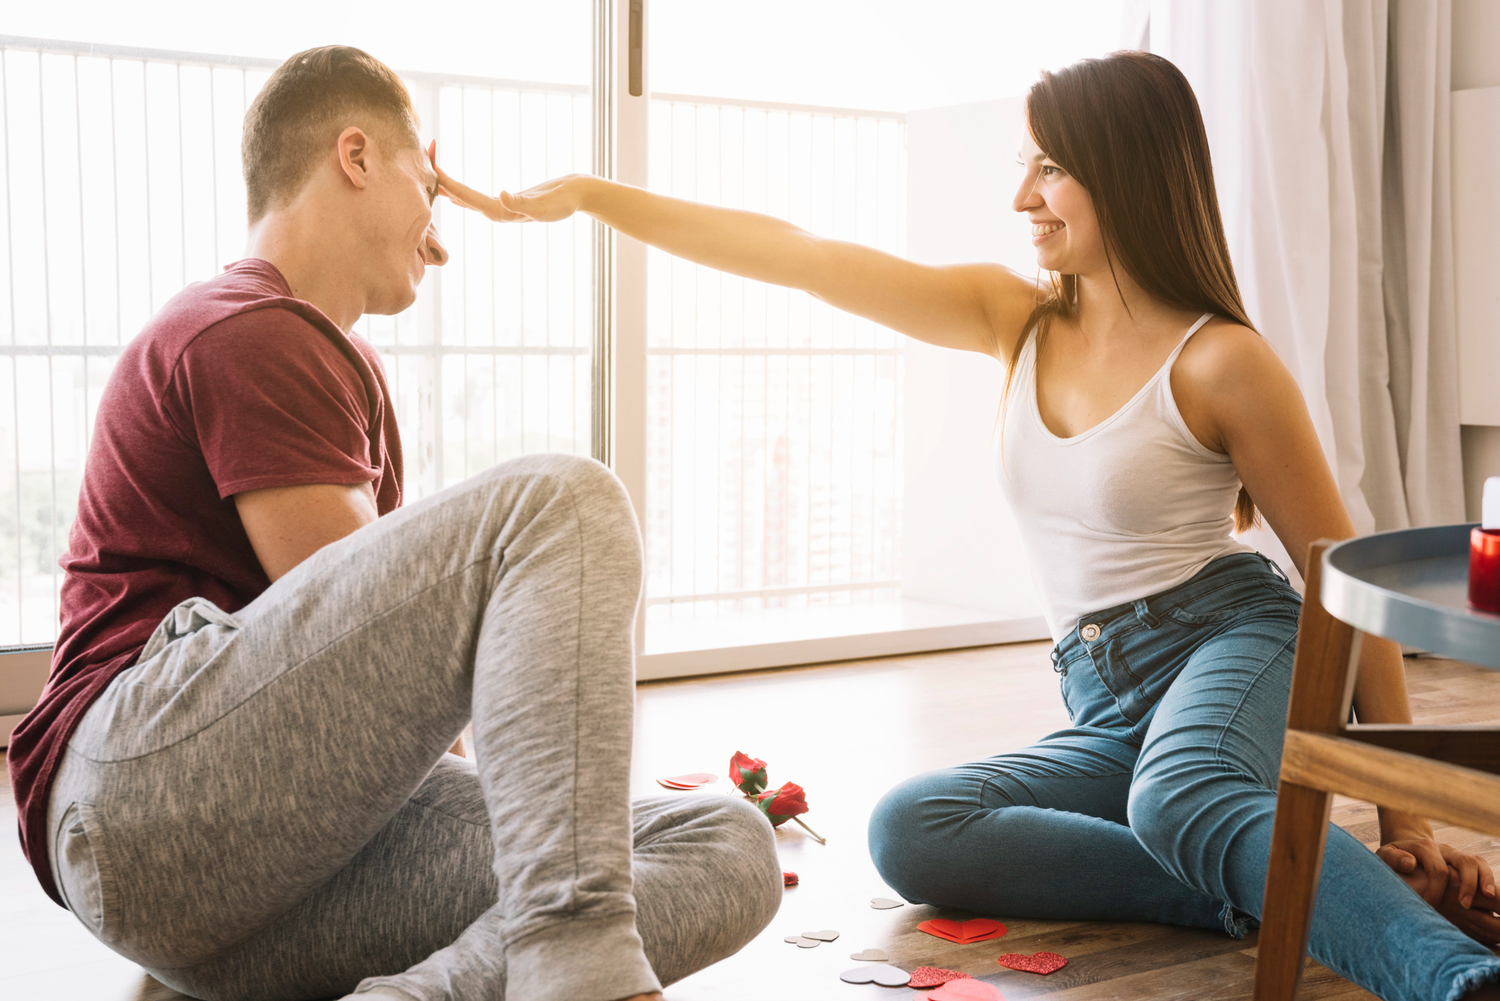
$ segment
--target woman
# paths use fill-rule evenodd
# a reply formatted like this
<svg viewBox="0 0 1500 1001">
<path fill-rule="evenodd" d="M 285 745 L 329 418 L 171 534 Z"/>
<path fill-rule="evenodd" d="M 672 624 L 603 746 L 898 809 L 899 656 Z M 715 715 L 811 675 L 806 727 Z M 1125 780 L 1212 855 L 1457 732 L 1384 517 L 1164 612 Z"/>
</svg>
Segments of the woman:
<svg viewBox="0 0 1500 1001">
<path fill-rule="evenodd" d="M 1261 909 L 1300 597 L 1275 566 L 1232 536 L 1262 514 L 1300 565 L 1312 540 L 1354 535 L 1296 383 L 1245 315 L 1222 232 L 1202 118 L 1187 79 L 1163 58 L 1128 51 L 1045 74 L 1029 93 L 1016 210 L 1029 216 L 1040 267 L 1053 274 L 1045 287 L 994 264 L 926 267 L 858 245 L 819 238 L 773 218 L 676 200 L 586 176 L 563 177 L 517 195 L 484 196 L 439 173 L 447 197 L 499 221 L 560 220 L 580 210 L 641 241 L 713 268 L 796 289 L 929 343 L 996 356 L 1007 366 L 997 457 L 1001 482 L 1018 521 L 1057 644 L 1051 655 L 1073 725 L 1027 749 L 917 777 L 889 792 L 870 819 L 871 854 L 886 881 L 909 899 L 979 912 L 1049 918 L 1158 921 L 1244 933 Z M 1484 861 L 1436 843 L 1425 819 L 1381 809 L 1378 854 L 1332 827 L 1309 949 L 1323 963 L 1387 999 L 1500 998 L 1500 960 L 1480 944 L 1500 941 L 1495 880 Z M 1401 657 L 1395 644 L 1367 638 L 1353 704 L 1362 722 L 1410 722 Z"/>
</svg>

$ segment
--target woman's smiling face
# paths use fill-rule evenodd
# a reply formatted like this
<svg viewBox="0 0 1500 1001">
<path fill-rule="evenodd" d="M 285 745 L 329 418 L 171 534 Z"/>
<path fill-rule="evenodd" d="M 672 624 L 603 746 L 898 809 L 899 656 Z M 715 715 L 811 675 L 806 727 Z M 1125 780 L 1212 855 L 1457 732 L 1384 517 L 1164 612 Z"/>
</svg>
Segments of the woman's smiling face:
<svg viewBox="0 0 1500 1001">
<path fill-rule="evenodd" d="M 1109 266 L 1091 196 L 1084 186 L 1043 153 L 1028 130 L 1022 136 L 1019 157 L 1024 175 L 1013 202 L 1015 211 L 1026 214 L 1031 223 L 1032 244 L 1037 248 L 1038 265 L 1043 269 L 1066 274 L 1083 274 L 1105 269 Z"/>
</svg>

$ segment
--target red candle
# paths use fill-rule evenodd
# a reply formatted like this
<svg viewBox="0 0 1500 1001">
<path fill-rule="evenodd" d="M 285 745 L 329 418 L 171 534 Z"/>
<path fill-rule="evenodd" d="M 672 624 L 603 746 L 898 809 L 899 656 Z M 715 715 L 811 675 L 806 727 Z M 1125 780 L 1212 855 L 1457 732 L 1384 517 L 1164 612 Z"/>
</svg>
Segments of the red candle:
<svg viewBox="0 0 1500 1001">
<path fill-rule="evenodd" d="M 1474 609 L 1500 615 L 1500 530 L 1495 529 L 1475 528 L 1471 532 L 1471 549 L 1468 590 L 1468 603 Z"/>
</svg>

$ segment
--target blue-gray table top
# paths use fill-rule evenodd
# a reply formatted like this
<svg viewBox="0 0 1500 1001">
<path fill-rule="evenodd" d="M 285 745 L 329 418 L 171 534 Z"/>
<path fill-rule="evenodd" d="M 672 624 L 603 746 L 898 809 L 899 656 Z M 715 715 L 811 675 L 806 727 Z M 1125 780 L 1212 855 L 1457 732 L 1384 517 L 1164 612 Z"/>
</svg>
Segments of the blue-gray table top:
<svg viewBox="0 0 1500 1001">
<path fill-rule="evenodd" d="M 1332 546 L 1324 554 L 1322 601 L 1329 613 L 1365 632 L 1386 637 L 1436 654 L 1500 670 L 1500 616 L 1474 611 L 1466 605 L 1471 523 L 1392 531 L 1352 539 Z"/>
</svg>

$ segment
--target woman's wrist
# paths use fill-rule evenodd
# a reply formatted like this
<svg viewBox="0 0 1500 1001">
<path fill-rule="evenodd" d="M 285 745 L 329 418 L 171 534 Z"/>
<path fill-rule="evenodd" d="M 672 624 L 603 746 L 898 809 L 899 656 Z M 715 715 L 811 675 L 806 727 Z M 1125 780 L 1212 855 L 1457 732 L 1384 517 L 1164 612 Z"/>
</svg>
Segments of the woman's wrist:
<svg viewBox="0 0 1500 1001">
<path fill-rule="evenodd" d="M 1434 840 L 1434 832 L 1428 819 L 1412 814 L 1380 807 L 1377 812 L 1379 821 L 1380 843 L 1385 844 L 1405 840 Z"/>
<path fill-rule="evenodd" d="M 590 174 L 576 174 L 569 177 L 567 183 L 574 189 L 577 211 L 595 216 L 604 206 L 604 202 L 608 196 L 608 189 L 615 185 L 613 181 Z"/>
</svg>

